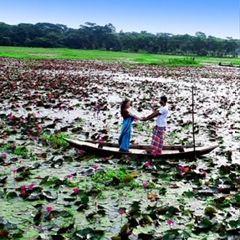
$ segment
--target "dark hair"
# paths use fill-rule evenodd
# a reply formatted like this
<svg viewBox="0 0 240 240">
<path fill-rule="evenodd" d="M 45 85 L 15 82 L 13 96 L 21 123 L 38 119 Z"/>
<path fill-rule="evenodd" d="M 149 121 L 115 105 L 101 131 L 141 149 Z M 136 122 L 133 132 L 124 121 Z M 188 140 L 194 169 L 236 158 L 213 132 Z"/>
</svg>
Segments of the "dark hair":
<svg viewBox="0 0 240 240">
<path fill-rule="evenodd" d="M 123 113 L 127 105 L 127 104 L 131 101 L 127 99 L 123 101 L 121 105 L 121 114 L 123 117 Z"/>
<path fill-rule="evenodd" d="M 160 100 L 166 103 L 167 103 L 167 97 L 165 96 L 161 96 Z"/>
</svg>

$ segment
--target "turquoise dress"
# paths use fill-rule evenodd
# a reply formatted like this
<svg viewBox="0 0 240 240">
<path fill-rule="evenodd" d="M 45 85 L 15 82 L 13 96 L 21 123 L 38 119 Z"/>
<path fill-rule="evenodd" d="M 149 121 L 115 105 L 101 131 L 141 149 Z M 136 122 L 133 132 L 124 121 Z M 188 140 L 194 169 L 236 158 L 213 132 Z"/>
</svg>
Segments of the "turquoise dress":
<svg viewBox="0 0 240 240">
<path fill-rule="evenodd" d="M 130 147 L 131 134 L 132 132 L 133 124 L 132 124 L 135 119 L 134 117 L 130 116 L 126 118 L 125 118 L 123 122 L 122 130 L 118 140 L 120 147 L 120 151 L 123 151 L 128 152 Z"/>
</svg>

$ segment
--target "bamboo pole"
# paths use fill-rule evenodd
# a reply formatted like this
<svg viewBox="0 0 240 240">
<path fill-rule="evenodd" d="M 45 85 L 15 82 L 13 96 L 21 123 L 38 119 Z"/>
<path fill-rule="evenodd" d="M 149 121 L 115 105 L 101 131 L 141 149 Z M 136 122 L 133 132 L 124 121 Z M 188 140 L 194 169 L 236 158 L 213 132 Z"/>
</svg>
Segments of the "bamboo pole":
<svg viewBox="0 0 240 240">
<path fill-rule="evenodd" d="M 192 127 L 193 143 L 193 151 L 194 149 L 193 154 L 194 158 L 196 158 L 196 151 L 195 136 L 195 130 L 194 115 L 194 86 L 192 86 L 192 92 L 191 90 L 192 94 Z"/>
</svg>

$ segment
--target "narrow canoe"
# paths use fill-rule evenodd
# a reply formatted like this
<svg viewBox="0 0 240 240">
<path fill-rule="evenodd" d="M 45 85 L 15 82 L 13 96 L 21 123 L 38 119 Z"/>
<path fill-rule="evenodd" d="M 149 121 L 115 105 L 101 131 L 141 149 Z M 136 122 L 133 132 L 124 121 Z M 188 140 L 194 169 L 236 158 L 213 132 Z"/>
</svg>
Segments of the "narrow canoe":
<svg viewBox="0 0 240 240">
<path fill-rule="evenodd" d="M 72 146 L 78 149 L 84 150 L 86 153 L 91 154 L 98 156 L 103 157 L 113 156 L 118 158 L 127 155 L 131 157 L 143 157 L 155 159 L 184 159 L 186 158 L 191 159 L 202 156 L 209 153 L 219 145 L 215 145 L 204 147 L 205 146 L 199 147 L 195 147 L 195 152 L 193 146 L 164 146 L 162 154 L 156 155 L 151 154 L 146 151 L 150 149 L 150 146 L 146 145 L 135 145 L 131 147 L 129 152 L 123 152 L 119 151 L 119 147 L 118 144 L 87 141 L 76 140 L 65 138 L 66 141 Z"/>
</svg>

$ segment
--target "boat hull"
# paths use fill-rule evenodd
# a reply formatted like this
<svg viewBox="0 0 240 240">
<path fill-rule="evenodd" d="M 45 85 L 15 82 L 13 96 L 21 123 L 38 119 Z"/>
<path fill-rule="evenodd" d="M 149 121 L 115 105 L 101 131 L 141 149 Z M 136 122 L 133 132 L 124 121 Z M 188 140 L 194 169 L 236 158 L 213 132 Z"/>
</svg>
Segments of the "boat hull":
<svg viewBox="0 0 240 240">
<path fill-rule="evenodd" d="M 122 156 L 137 157 L 141 157 L 155 159 L 193 159 L 208 154 L 213 150 L 219 145 L 214 145 L 206 147 L 196 147 L 194 152 L 194 147 L 190 147 L 184 148 L 183 152 L 178 151 L 183 149 L 178 146 L 169 146 L 165 147 L 162 154 L 154 155 L 156 154 L 147 153 L 146 150 L 150 148 L 150 146 L 136 145 L 131 148 L 129 152 L 123 152 L 119 151 L 118 145 L 116 144 L 107 143 L 105 144 L 97 142 L 89 142 L 69 139 L 65 138 L 65 139 L 71 146 L 84 151 L 88 154 L 94 155 L 102 157 L 107 157 L 112 156 L 117 158 L 121 158 Z"/>
</svg>

